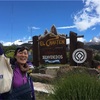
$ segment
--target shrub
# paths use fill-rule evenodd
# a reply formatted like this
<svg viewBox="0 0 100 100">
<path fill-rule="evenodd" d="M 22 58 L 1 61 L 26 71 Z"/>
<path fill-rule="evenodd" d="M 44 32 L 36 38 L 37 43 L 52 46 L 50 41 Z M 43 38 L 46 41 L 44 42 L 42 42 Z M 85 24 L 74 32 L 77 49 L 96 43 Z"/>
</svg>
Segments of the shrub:
<svg viewBox="0 0 100 100">
<path fill-rule="evenodd" d="M 83 73 L 70 73 L 72 74 L 68 74 L 60 78 L 54 82 L 54 87 L 53 92 L 55 93 L 51 94 L 50 95 L 51 100 L 100 100 L 100 80 L 97 79 L 97 77 L 91 76 L 89 74 Z"/>
<path fill-rule="evenodd" d="M 12 58 L 13 58 L 14 54 L 14 52 L 9 52 L 5 54 L 7 56 L 5 57 Z"/>
<path fill-rule="evenodd" d="M 98 54 L 97 53 L 94 57 L 94 60 L 100 61 L 100 55 Z"/>
</svg>

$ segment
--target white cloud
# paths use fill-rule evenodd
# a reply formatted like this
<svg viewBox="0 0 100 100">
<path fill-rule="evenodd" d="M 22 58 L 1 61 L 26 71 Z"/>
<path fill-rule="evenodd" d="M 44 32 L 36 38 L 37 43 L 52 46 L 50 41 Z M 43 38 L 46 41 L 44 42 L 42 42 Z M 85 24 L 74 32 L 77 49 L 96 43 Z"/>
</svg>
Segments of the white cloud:
<svg viewBox="0 0 100 100">
<path fill-rule="evenodd" d="M 24 37 L 23 40 L 26 40 L 26 37 Z"/>
<path fill-rule="evenodd" d="M 86 40 L 83 38 L 78 38 L 77 40 L 81 42 L 85 42 Z"/>
<path fill-rule="evenodd" d="M 13 42 L 3 42 L 3 45 L 6 46 L 10 46 L 14 44 L 16 45 L 20 45 L 24 43 L 19 39 Z"/>
<path fill-rule="evenodd" d="M 100 32 L 99 34 L 91 39 L 90 42 L 100 42 Z"/>
<path fill-rule="evenodd" d="M 35 30 L 40 29 L 39 27 L 36 27 L 32 26 L 34 27 L 30 27 Z"/>
<path fill-rule="evenodd" d="M 78 13 L 74 15 L 74 25 L 70 26 L 57 27 L 57 29 L 65 29 L 72 28 L 76 28 L 80 31 L 82 31 L 87 30 L 87 29 L 92 27 L 98 24 L 100 24 L 100 0 L 82 0 L 84 4 L 84 8 L 78 12 Z M 94 31 L 94 28 L 93 29 Z"/>
<path fill-rule="evenodd" d="M 77 26 L 64 26 L 62 27 L 57 27 L 57 29 L 66 29 L 71 28 L 75 28 Z"/>
<path fill-rule="evenodd" d="M 3 46 L 8 46 L 12 45 L 12 42 L 3 42 Z"/>
<path fill-rule="evenodd" d="M 30 36 L 29 35 L 28 40 L 31 40 L 33 38 Z"/>
<path fill-rule="evenodd" d="M 94 30 L 97 28 L 95 27 L 93 28 L 91 29 Z"/>
<path fill-rule="evenodd" d="M 21 45 L 23 42 L 21 40 L 17 40 L 12 43 L 16 45 Z"/>
<path fill-rule="evenodd" d="M 29 43 L 27 42 L 32 41 L 31 37 L 25 38 L 27 37 L 23 37 L 23 39 L 19 39 L 14 41 L 15 42 L 2 42 L 4 41 L 0 42 L 5 46 L 10 46 L 14 44 L 16 45 L 20 45 L 24 43 Z"/>
<path fill-rule="evenodd" d="M 91 42 L 100 42 L 100 38 L 99 37 L 95 37 L 91 40 L 89 41 Z"/>
<path fill-rule="evenodd" d="M 33 26 L 32 27 L 28 27 L 28 31 L 37 30 L 41 28 Z"/>
<path fill-rule="evenodd" d="M 87 41 L 83 38 L 77 38 L 77 41 L 83 42 Z M 70 43 L 70 39 L 66 39 L 66 44 L 69 44 Z"/>
<path fill-rule="evenodd" d="M 70 42 L 70 40 L 68 39 L 66 39 L 66 44 L 69 44 Z"/>
<path fill-rule="evenodd" d="M 84 4 L 84 8 L 74 16 L 74 23 L 77 29 L 81 31 L 86 30 L 91 27 L 96 25 L 100 23 L 100 0 L 83 0 Z"/>
</svg>

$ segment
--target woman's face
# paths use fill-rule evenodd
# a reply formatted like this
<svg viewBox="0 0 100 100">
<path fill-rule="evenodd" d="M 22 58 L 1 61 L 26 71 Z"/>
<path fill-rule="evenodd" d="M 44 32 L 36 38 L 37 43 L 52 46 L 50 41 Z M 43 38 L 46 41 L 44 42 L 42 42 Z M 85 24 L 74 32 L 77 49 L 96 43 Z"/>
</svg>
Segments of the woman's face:
<svg viewBox="0 0 100 100">
<path fill-rule="evenodd" d="M 16 55 L 15 56 L 16 59 L 19 64 L 25 64 L 27 62 L 28 56 L 28 51 L 26 50 L 22 50 L 24 51 L 18 51 Z"/>
</svg>

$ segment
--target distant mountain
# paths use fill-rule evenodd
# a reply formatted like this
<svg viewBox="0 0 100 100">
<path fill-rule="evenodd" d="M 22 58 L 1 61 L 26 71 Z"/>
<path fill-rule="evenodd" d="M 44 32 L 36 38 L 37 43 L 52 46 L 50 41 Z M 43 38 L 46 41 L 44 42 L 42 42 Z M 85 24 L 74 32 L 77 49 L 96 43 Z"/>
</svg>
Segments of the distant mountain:
<svg viewBox="0 0 100 100">
<path fill-rule="evenodd" d="M 25 46 L 29 48 L 33 47 L 32 46 L 32 44 L 26 43 L 25 43 L 20 46 Z"/>
<path fill-rule="evenodd" d="M 100 42 L 86 42 L 83 44 L 88 45 L 100 45 Z"/>
<path fill-rule="evenodd" d="M 84 43 L 84 45 L 87 49 L 87 47 L 92 49 L 99 50 L 100 50 L 100 42 L 86 42 L 88 43 Z"/>
</svg>

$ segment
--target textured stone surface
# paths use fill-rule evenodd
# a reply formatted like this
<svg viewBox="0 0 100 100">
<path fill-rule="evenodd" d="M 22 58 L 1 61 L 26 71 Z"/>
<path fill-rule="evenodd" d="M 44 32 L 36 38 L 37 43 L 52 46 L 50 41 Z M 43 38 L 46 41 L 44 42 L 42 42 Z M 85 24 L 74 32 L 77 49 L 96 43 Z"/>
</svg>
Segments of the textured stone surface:
<svg viewBox="0 0 100 100">
<path fill-rule="evenodd" d="M 52 90 L 53 86 L 51 85 L 39 82 L 33 82 L 34 88 L 35 91 L 47 93 L 53 93 Z"/>
<path fill-rule="evenodd" d="M 36 80 L 41 82 L 41 81 L 45 82 L 48 81 L 49 82 L 53 80 L 54 78 L 55 77 L 50 75 L 38 73 L 31 73 L 30 76 L 32 77 L 33 81 Z"/>
</svg>

